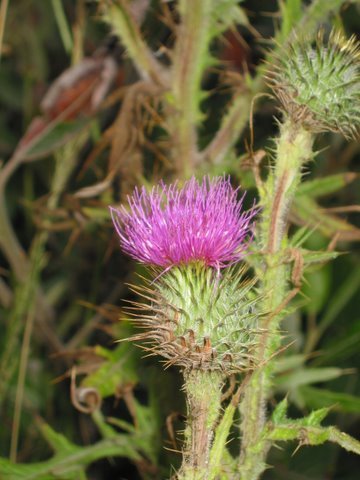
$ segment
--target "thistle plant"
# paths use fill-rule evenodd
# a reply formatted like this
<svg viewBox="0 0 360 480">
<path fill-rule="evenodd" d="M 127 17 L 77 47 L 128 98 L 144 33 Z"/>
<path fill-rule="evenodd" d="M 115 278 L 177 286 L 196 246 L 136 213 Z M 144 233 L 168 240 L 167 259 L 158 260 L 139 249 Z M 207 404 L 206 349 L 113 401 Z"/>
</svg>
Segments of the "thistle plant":
<svg viewBox="0 0 360 480">
<path fill-rule="evenodd" d="M 178 478 L 209 478 L 209 458 L 214 428 L 220 412 L 221 387 L 230 374 L 251 370 L 259 331 L 257 307 L 257 298 L 253 291 L 254 281 L 246 278 L 244 268 L 238 270 L 235 264 L 247 254 L 252 235 L 253 221 L 257 209 L 243 210 L 244 195 L 238 200 L 238 189 L 233 189 L 229 179 L 222 177 L 211 180 L 206 176 L 200 183 L 193 177 L 180 188 L 178 184 L 168 186 L 161 184 L 148 193 L 145 189 L 135 190 L 133 196 L 128 198 L 129 212 L 123 205 L 119 210 L 111 208 L 112 217 L 123 250 L 137 260 L 154 268 L 157 276 L 150 285 L 139 290 L 141 295 L 150 301 L 150 305 L 136 304 L 139 309 L 149 310 L 149 315 L 139 311 L 136 322 L 146 330 L 132 338 L 144 342 L 144 348 L 152 354 L 158 354 L 165 358 L 166 365 L 177 365 L 183 370 L 188 407 L 188 418 L 183 455 L 183 465 Z"/>
<path fill-rule="evenodd" d="M 285 458 L 294 452 L 305 476 L 309 473 L 298 448 L 331 442 L 360 455 L 360 442 L 330 425 L 329 405 L 344 413 L 360 414 L 360 404 L 355 391 L 345 391 L 343 375 L 359 338 L 358 309 L 353 297 L 360 284 L 358 264 L 342 275 L 350 263 L 348 254 L 338 257 L 335 276 L 327 263 L 360 239 L 360 230 L 339 215 L 358 213 L 358 205 L 332 206 L 335 196 L 320 206 L 317 199 L 337 192 L 359 176 L 351 171 L 327 175 L 328 158 L 340 157 L 336 167 L 356 158 L 354 143 L 342 151 L 346 140 L 353 141 L 360 131 L 360 50 L 358 40 L 338 32 L 327 33 L 334 17 L 345 31 L 356 28 L 356 4 L 347 0 L 273 0 L 267 3 L 236 0 L 183 0 L 173 1 L 127 0 L 24 2 L 2 2 L 0 34 L 1 67 L 0 78 L 6 108 L 0 112 L 2 157 L 13 154 L 0 162 L 0 307 L 0 368 L 0 405 L 5 427 L 0 432 L 0 479 L 52 480 L 131 478 L 134 467 L 143 480 L 251 480 L 292 477 Z M 342 479 L 354 478 L 351 465 L 346 475 L 335 455 L 319 455 L 314 448 L 308 463 L 317 478 L 329 477 L 340 466 Z M 133 264 L 109 260 L 114 242 L 147 272 L 129 283 Z M 39 432 L 55 453 L 46 458 L 34 429 L 34 417 L 56 424 L 66 422 L 63 435 L 41 421 Z M 279 131 L 268 153 L 263 148 L 274 110 Z M 271 33 L 269 20 L 255 4 L 279 13 Z M 67 63 L 67 69 L 56 79 L 47 77 Z M 287 443 L 280 460 L 273 447 Z M 183 389 L 178 391 L 178 371 L 183 377 Z M 251 122 L 251 142 L 244 137 Z M 29 124 L 21 139 L 19 126 Z M 258 46 L 264 41 L 270 47 L 266 52 Z M 50 82 L 42 103 L 38 98 Z"/>
</svg>

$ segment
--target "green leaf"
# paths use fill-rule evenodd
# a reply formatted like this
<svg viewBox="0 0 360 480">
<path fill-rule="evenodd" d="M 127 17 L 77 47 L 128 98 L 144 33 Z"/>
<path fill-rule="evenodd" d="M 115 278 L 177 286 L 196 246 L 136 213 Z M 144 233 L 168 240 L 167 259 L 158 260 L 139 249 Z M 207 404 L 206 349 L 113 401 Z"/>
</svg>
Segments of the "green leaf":
<svg viewBox="0 0 360 480">
<path fill-rule="evenodd" d="M 287 420 L 287 417 L 288 401 L 286 396 L 276 407 L 273 412 L 272 417 L 272 421 L 273 421 L 275 425 L 283 423 Z"/>
<path fill-rule="evenodd" d="M 358 177 L 358 173 L 347 172 L 345 173 L 337 174 L 328 176 L 321 178 L 317 178 L 313 180 L 307 181 L 300 185 L 297 191 L 297 196 L 305 195 L 314 198 L 316 198 L 331 194 L 343 188 L 347 185 L 353 181 Z"/>
<path fill-rule="evenodd" d="M 132 442 L 133 438 L 127 435 L 118 434 L 116 438 L 102 440 L 96 444 L 84 447 L 72 446 L 71 450 L 60 454 L 59 453 L 47 461 L 30 464 L 14 464 L 5 458 L 0 458 L 0 476 L 1 480 L 77 480 L 84 478 L 84 469 L 93 462 L 102 458 L 117 456 L 127 457 L 136 461 L 140 461 L 141 457 Z"/>
<path fill-rule="evenodd" d="M 294 371 L 286 375 L 278 376 L 275 380 L 275 384 L 278 391 L 288 392 L 297 388 L 301 386 L 310 384 L 314 383 L 325 382 L 339 377 L 344 375 L 344 370 L 340 368 L 334 367 L 329 367 L 327 368 L 302 368 Z"/>
<path fill-rule="evenodd" d="M 333 409 L 348 413 L 360 413 L 360 398 L 354 396 L 349 394 L 338 392 L 308 386 L 304 386 L 299 389 L 299 393 L 308 407 L 316 408 L 323 407 L 332 407 Z"/>
<path fill-rule="evenodd" d="M 240 2 L 237 0 L 218 0 L 213 3 L 212 20 L 210 30 L 211 37 L 215 37 L 237 24 L 245 26 L 249 25 L 248 17 L 243 9 L 239 5 Z"/>
<path fill-rule="evenodd" d="M 338 256 L 342 254 L 342 253 L 334 251 L 313 251 L 305 249 L 301 249 L 301 252 L 303 256 L 304 262 L 305 264 L 309 264 L 324 263 L 337 258 Z"/>
<path fill-rule="evenodd" d="M 24 158 L 28 160 L 41 157 L 48 155 L 77 135 L 86 127 L 90 125 L 89 119 L 81 119 L 74 121 L 69 121 L 58 123 L 53 126 L 49 125 L 49 128 L 37 136 L 34 140 L 30 142 L 29 146 L 23 154 Z"/>
<path fill-rule="evenodd" d="M 106 359 L 95 372 L 87 376 L 82 383 L 83 386 L 96 388 L 103 398 L 113 395 L 118 391 L 119 387 L 124 385 L 135 384 L 138 382 L 137 367 L 137 362 L 139 355 L 139 351 L 132 346 L 128 341 L 117 345 L 114 350 L 110 350 L 97 346 L 95 350 L 98 355 Z"/>
<path fill-rule="evenodd" d="M 234 415 L 236 410 L 236 406 L 231 401 L 226 409 L 222 418 L 219 424 L 216 429 L 214 442 L 211 448 L 210 454 L 209 467 L 209 480 L 218 479 L 221 470 L 222 462 L 226 448 L 227 441 L 233 422 Z"/>
<path fill-rule="evenodd" d="M 305 425 L 310 426 L 320 426 L 321 423 L 328 414 L 330 409 L 331 408 L 321 408 L 311 412 L 308 416 L 304 418 L 304 421 Z"/>
<path fill-rule="evenodd" d="M 51 428 L 48 424 L 45 423 L 41 425 L 41 432 L 44 437 L 51 446 L 53 450 L 57 453 L 63 453 L 70 452 L 77 448 L 73 443 L 69 442 L 65 436 L 57 432 Z"/>
<path fill-rule="evenodd" d="M 327 441 L 339 444 L 343 448 L 348 451 L 360 454 L 360 442 L 348 435 L 338 430 L 334 427 L 316 427 L 306 426 L 294 423 L 290 423 L 288 424 L 274 427 L 273 425 L 268 427 L 265 431 L 265 436 L 267 440 L 278 441 L 300 440 L 302 445 L 320 445 Z"/>
</svg>

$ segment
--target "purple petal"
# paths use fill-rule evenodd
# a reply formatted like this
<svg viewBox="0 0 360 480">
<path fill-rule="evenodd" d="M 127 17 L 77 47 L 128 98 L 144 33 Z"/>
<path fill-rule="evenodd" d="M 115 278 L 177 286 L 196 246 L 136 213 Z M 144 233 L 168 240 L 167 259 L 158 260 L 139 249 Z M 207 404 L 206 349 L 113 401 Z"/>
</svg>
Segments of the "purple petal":
<svg viewBox="0 0 360 480">
<path fill-rule="evenodd" d="M 219 177 L 212 180 L 205 176 L 200 184 L 194 177 L 179 188 L 177 183 L 167 186 L 161 183 L 148 193 L 144 187 L 135 190 L 133 195 L 128 198 L 129 209 L 127 211 L 123 206 L 118 209 L 110 207 L 112 219 L 123 251 L 142 263 L 166 267 L 200 260 L 210 267 L 221 268 L 237 261 L 243 257 L 248 247 L 251 236 L 253 218 L 258 211 L 253 208 L 247 212 L 242 209 L 245 194 L 238 200 L 238 189 L 233 189 L 229 178 Z"/>
</svg>

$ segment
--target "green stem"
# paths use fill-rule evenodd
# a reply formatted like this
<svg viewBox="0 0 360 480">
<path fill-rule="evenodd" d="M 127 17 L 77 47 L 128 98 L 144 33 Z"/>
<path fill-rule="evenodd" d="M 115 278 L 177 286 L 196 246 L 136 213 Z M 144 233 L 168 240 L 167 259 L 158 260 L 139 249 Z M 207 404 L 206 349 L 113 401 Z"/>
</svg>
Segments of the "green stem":
<svg viewBox="0 0 360 480">
<path fill-rule="evenodd" d="M 184 372 L 186 397 L 187 403 L 187 425 L 184 432 L 185 438 L 185 442 L 183 454 L 183 463 L 178 476 L 178 480 L 205 480 L 209 478 L 209 468 L 210 450 L 214 437 L 214 428 L 220 412 L 221 404 L 221 395 L 222 377 L 219 373 L 197 370 L 187 370 Z"/>
<path fill-rule="evenodd" d="M 181 0 L 179 7 L 181 18 L 178 34 L 178 40 L 175 47 L 173 66 L 173 77 L 172 90 L 174 106 L 176 112 L 173 117 L 171 129 L 174 142 L 174 158 L 176 170 L 186 177 L 192 174 L 198 156 L 196 126 L 200 119 L 201 81 L 203 72 L 206 67 L 207 52 L 210 39 L 209 29 L 212 9 L 214 8 L 211 0 Z"/>
<path fill-rule="evenodd" d="M 286 234 L 287 218 L 296 190 L 301 182 L 301 172 L 303 164 L 312 157 L 312 149 L 313 137 L 311 133 L 303 129 L 300 125 L 292 123 L 290 119 L 285 119 L 280 130 L 280 136 L 277 143 L 275 166 L 273 171 L 269 176 L 262 194 L 261 201 L 264 207 L 262 214 L 262 223 L 260 227 L 261 245 L 264 250 L 265 268 L 263 273 L 262 286 L 264 297 L 262 310 L 267 313 L 264 322 L 265 333 L 263 334 L 257 354 L 257 361 L 259 368 L 253 375 L 244 392 L 244 398 L 240 406 L 242 421 L 241 425 L 242 441 L 239 469 L 241 480 L 257 480 L 265 468 L 266 457 L 271 444 L 262 434 L 266 423 L 266 406 L 271 382 L 272 368 L 271 358 L 280 346 L 281 336 L 278 328 L 289 290 L 290 271 L 289 266 L 285 264 L 285 258 L 287 246 L 287 238 Z"/>
<path fill-rule="evenodd" d="M 279 139 L 277 145 L 275 169 L 273 173 L 269 177 L 266 188 L 267 194 L 271 193 L 272 199 L 266 198 L 264 208 L 264 220 L 263 244 L 269 254 L 273 254 L 277 252 L 281 249 L 281 243 L 285 237 L 285 231 L 287 224 L 287 216 L 296 192 L 301 180 L 301 173 L 302 165 L 312 157 L 312 153 L 313 135 L 299 125 L 294 123 L 288 118 L 281 126 Z"/>
</svg>

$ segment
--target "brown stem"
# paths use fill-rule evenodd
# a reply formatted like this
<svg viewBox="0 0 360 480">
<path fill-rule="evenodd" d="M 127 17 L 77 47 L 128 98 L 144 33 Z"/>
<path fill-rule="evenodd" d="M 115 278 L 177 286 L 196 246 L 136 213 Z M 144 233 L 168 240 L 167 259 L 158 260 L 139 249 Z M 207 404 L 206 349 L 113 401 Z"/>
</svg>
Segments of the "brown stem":
<svg viewBox="0 0 360 480">
<path fill-rule="evenodd" d="M 208 478 L 210 448 L 213 442 L 215 425 L 219 414 L 221 402 L 221 390 L 222 378 L 220 373 L 197 370 L 184 371 L 185 383 L 185 390 L 187 398 L 187 426 L 185 430 L 185 446 L 183 456 L 183 464 L 178 478 L 182 480 L 204 480 Z"/>
</svg>

